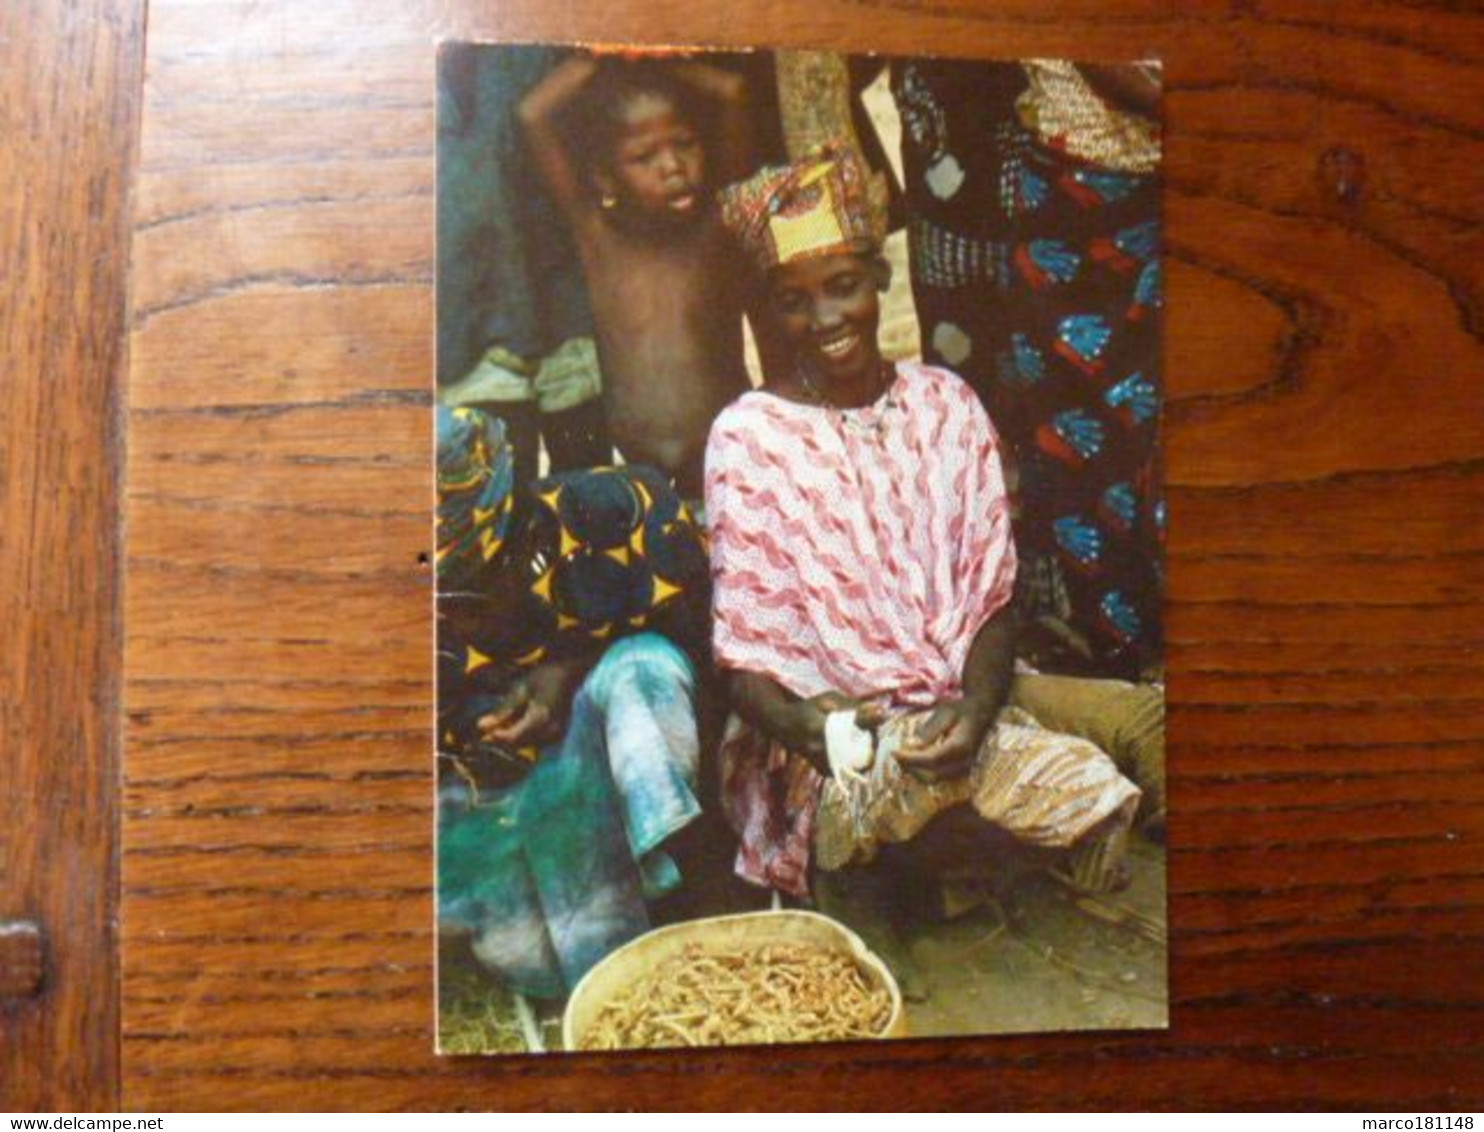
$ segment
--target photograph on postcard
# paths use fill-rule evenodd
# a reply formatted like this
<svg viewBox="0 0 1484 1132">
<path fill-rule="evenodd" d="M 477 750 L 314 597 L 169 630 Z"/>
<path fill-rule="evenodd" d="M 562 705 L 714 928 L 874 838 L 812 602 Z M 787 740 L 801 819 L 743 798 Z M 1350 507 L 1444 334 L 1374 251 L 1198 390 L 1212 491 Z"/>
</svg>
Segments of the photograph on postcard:
<svg viewBox="0 0 1484 1132">
<path fill-rule="evenodd" d="M 1161 405 L 1160 67 L 1151 61 L 969 60 L 804 51 L 444 43 L 438 50 L 436 468 L 438 1050 L 446 1054 L 502 1054 L 1154 1027 L 1167 1025 Z"/>
</svg>

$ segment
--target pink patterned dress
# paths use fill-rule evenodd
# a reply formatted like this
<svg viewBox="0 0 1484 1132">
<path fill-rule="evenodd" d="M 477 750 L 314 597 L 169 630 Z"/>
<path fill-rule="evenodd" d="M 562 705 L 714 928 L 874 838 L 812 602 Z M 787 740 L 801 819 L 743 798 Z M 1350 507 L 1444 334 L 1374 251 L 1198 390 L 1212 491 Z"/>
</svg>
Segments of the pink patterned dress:
<svg viewBox="0 0 1484 1132">
<path fill-rule="evenodd" d="M 853 411 L 801 404 L 759 390 L 743 395 L 719 416 L 710 432 L 706 460 L 706 508 L 712 546 L 716 662 L 725 669 L 759 673 L 806 699 L 832 689 L 853 697 L 881 698 L 908 711 L 959 695 L 965 661 L 979 629 L 1012 599 L 1016 559 L 997 436 L 974 392 L 951 371 L 901 362 L 892 385 L 875 404 Z M 825 780 L 802 758 L 772 744 L 734 717 L 729 723 L 721 755 L 723 808 L 741 840 L 736 871 L 756 883 L 805 896 Z M 1095 747 L 1089 750 L 1107 765 L 1097 767 L 1096 803 L 1063 805 L 1058 812 L 1077 812 L 1072 838 L 1138 795 Z M 968 783 L 961 801 L 975 801 Z M 1106 789 L 1114 778 L 1126 789 Z"/>
</svg>

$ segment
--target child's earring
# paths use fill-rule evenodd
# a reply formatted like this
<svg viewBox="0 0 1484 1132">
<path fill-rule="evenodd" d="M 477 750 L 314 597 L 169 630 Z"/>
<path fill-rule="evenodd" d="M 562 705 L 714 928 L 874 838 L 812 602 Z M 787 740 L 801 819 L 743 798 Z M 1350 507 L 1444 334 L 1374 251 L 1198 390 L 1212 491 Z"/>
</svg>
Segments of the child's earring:
<svg viewBox="0 0 1484 1132">
<path fill-rule="evenodd" d="M 600 198 L 600 207 L 606 211 L 611 211 L 617 207 L 617 198 L 612 193 L 604 192 Z"/>
</svg>

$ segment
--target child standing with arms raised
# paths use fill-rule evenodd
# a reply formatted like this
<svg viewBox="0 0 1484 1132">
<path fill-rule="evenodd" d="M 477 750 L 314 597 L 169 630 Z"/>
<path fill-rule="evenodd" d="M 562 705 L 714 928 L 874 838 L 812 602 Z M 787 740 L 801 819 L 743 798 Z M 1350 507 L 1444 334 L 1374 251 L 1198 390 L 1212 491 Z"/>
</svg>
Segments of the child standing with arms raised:
<svg viewBox="0 0 1484 1132">
<path fill-rule="evenodd" d="M 598 59 L 584 53 L 565 61 L 523 99 L 518 113 L 535 159 L 575 235 L 593 307 L 608 430 L 627 461 L 654 465 L 673 477 L 681 496 L 697 500 L 702 490 L 702 462 L 709 426 L 720 410 L 748 387 L 742 344 L 743 282 L 712 201 L 710 165 L 721 184 L 745 175 L 749 145 L 742 78 L 692 61 Z M 717 143 L 708 155 L 698 110 L 707 101 L 717 109 Z"/>
</svg>

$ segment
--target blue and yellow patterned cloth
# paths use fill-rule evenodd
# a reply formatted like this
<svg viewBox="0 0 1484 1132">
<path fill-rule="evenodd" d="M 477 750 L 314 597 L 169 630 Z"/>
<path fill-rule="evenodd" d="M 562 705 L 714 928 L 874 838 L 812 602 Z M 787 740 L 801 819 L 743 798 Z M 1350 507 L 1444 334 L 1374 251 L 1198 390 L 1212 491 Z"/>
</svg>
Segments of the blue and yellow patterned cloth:
<svg viewBox="0 0 1484 1132">
<path fill-rule="evenodd" d="M 684 646 L 706 640 L 710 581 L 700 531 L 664 476 L 636 465 L 568 473 L 519 486 L 501 422 L 474 408 L 438 410 L 438 501 L 436 557 L 438 581 L 439 908 L 443 922 L 472 931 L 475 955 L 514 989 L 537 996 L 561 996 L 595 961 L 649 927 L 645 901 L 676 887 L 680 874 L 661 846 L 698 815 L 695 665 Z M 594 654 L 600 655 L 572 700 L 563 736 L 548 745 L 511 750 L 481 737 L 477 721 L 495 709 L 520 673 L 546 660 Z"/>
<path fill-rule="evenodd" d="M 497 751 L 480 741 L 476 720 L 490 712 L 518 673 L 544 661 L 571 657 L 646 628 L 657 628 L 693 654 L 705 647 L 709 609 L 709 574 L 701 532 L 690 511 L 660 472 L 643 466 L 592 469 L 540 479 L 523 492 L 516 487 L 500 421 L 474 408 L 439 409 L 437 568 L 440 751 L 483 754 L 502 768 L 495 781 L 515 780 L 527 771 L 534 752 Z"/>
<path fill-rule="evenodd" d="M 476 409 L 439 407 L 437 411 L 437 479 L 438 493 L 436 566 L 440 590 L 477 589 L 503 548 L 513 520 L 516 499 L 513 455 L 501 420 Z"/>
</svg>

